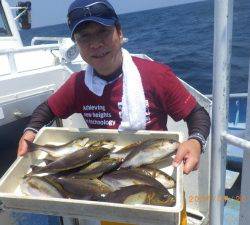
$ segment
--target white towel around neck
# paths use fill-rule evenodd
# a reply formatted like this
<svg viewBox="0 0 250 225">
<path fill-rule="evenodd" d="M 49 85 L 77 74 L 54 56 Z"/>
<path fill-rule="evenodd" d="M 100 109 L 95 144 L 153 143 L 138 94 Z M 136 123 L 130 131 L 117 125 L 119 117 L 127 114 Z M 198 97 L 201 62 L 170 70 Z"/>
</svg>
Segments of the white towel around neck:
<svg viewBox="0 0 250 225">
<path fill-rule="evenodd" d="M 119 127 L 119 131 L 129 131 L 144 130 L 146 126 L 146 108 L 145 97 L 140 74 L 130 54 L 127 50 L 123 49 L 122 48 L 123 62 L 122 68 L 123 72 L 123 85 L 122 108 L 122 119 L 121 123 Z M 85 83 L 89 90 L 98 96 L 102 96 L 105 87 L 107 82 L 98 77 L 93 75 L 93 68 L 89 65 L 87 65 L 85 76 Z"/>
</svg>

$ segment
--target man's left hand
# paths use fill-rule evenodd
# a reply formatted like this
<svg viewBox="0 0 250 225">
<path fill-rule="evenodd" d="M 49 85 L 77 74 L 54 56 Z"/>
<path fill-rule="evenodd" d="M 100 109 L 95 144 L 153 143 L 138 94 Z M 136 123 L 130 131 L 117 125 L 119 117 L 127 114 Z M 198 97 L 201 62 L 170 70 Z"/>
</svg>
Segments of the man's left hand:
<svg viewBox="0 0 250 225">
<path fill-rule="evenodd" d="M 181 162 L 182 160 L 184 163 L 184 168 L 183 170 L 185 174 L 189 174 L 191 171 L 196 170 L 198 169 L 199 165 L 200 156 L 201 152 L 201 146 L 199 142 L 195 139 L 190 139 L 180 144 L 175 157 L 173 161 L 173 166 L 178 166 Z"/>
</svg>

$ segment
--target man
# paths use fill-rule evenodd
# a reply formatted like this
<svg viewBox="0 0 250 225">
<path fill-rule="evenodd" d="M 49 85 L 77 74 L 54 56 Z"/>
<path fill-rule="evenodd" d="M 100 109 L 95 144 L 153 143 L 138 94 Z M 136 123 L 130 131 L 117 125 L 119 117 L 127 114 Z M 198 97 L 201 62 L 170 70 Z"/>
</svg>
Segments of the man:
<svg viewBox="0 0 250 225">
<path fill-rule="evenodd" d="M 66 83 L 45 102 L 36 109 L 33 114 L 31 120 L 22 137 L 19 143 L 18 155 L 24 155 L 27 151 L 27 146 L 24 139 L 33 141 L 38 130 L 56 117 L 62 118 L 66 118 L 74 113 L 81 113 L 90 128 L 104 128 L 109 129 L 132 130 L 144 129 L 149 130 L 167 130 L 166 124 L 168 115 L 177 121 L 184 119 L 187 123 L 189 134 L 189 138 L 179 146 L 173 165 L 176 166 L 182 161 L 184 161 L 184 172 L 188 174 L 193 170 L 197 169 L 201 153 L 204 148 L 205 142 L 210 130 L 210 121 L 208 113 L 198 104 L 194 98 L 184 87 L 178 79 L 168 67 L 155 62 L 133 57 L 124 49 L 122 49 L 123 39 L 123 35 L 119 21 L 114 9 L 107 0 L 75 0 L 68 9 L 68 25 L 71 32 L 71 37 L 76 43 L 79 48 L 81 56 L 88 64 L 86 71 L 75 73 L 70 77 Z"/>
</svg>

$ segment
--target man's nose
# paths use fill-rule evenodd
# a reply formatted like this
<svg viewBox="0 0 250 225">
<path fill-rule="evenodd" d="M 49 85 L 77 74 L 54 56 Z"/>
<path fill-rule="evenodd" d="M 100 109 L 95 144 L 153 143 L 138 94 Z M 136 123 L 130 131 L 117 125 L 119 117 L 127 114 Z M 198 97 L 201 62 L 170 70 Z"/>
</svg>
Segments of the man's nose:
<svg viewBox="0 0 250 225">
<path fill-rule="evenodd" d="M 90 47 L 93 48 L 98 48 L 102 46 L 103 46 L 103 38 L 102 38 L 97 35 L 94 36 L 94 34 L 89 41 L 90 41 Z"/>
</svg>

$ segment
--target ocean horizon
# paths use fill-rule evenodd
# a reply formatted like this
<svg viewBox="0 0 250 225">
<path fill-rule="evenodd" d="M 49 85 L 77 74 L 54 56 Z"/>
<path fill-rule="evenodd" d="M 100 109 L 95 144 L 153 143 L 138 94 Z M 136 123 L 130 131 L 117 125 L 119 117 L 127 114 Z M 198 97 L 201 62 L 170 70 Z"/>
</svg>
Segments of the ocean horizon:
<svg viewBox="0 0 250 225">
<path fill-rule="evenodd" d="M 119 15 L 124 35 L 129 41 L 123 46 L 132 53 L 142 53 L 146 54 L 153 59 L 159 62 L 170 66 L 176 75 L 201 92 L 205 94 L 212 94 L 213 54 L 213 31 L 214 27 L 213 8 L 214 10 L 213 1 L 204 1 L 181 5 L 123 14 Z M 247 25 L 250 20 L 250 1 L 244 0 L 237 0 L 234 6 L 234 17 L 233 30 L 231 71 L 230 88 L 230 93 L 238 93 L 247 92 L 248 77 L 249 71 L 250 39 L 250 27 Z M 25 45 L 29 45 L 33 36 L 70 37 L 68 28 L 65 23 L 56 25 L 21 31 L 21 36 Z"/>
</svg>

